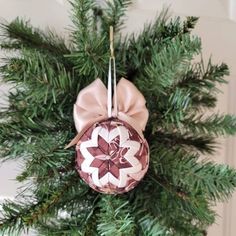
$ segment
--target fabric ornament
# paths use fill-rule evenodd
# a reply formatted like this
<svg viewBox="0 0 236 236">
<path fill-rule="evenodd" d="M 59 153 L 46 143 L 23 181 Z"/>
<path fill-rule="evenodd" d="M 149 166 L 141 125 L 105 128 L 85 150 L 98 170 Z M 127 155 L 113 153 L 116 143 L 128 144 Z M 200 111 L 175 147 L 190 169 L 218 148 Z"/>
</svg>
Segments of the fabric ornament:
<svg viewBox="0 0 236 236">
<path fill-rule="evenodd" d="M 78 132 L 77 136 L 71 141 L 67 148 L 76 144 L 76 163 L 77 169 L 81 177 L 90 187 L 99 192 L 110 194 L 118 194 L 130 191 L 137 185 L 144 176 L 147 171 L 149 163 L 149 148 L 143 134 L 148 118 L 148 111 L 145 104 L 146 102 L 143 96 L 137 88 L 129 81 L 123 78 L 116 84 L 115 58 L 111 57 L 109 63 L 108 90 L 100 79 L 97 79 L 79 92 L 73 113 L 75 125 Z M 113 94 L 112 93 L 112 65 L 113 67 Z"/>
</svg>

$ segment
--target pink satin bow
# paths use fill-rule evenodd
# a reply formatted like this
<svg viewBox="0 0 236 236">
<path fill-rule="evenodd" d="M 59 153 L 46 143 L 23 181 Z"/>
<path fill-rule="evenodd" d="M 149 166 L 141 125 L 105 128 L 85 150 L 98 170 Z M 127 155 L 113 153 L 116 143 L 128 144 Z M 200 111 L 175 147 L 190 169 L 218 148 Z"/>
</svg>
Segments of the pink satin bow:
<svg viewBox="0 0 236 236">
<path fill-rule="evenodd" d="M 78 132 L 77 136 L 68 144 L 66 148 L 71 146 L 77 144 L 81 136 L 91 125 L 95 123 L 109 118 L 108 113 L 107 89 L 103 83 L 100 79 L 96 79 L 96 80 L 86 87 L 80 91 L 78 95 L 77 100 L 74 106 L 74 110 L 73 114 L 74 118 L 75 126 Z M 132 126 L 139 134 L 142 138 L 143 136 L 142 131 L 144 131 L 148 118 L 148 111 L 146 107 L 146 103 L 145 99 L 138 89 L 129 81 L 123 78 L 119 82 L 116 87 L 116 97 L 117 101 L 116 102 L 113 95 L 113 104 L 117 104 L 117 112 L 115 108 L 112 109 L 112 117 L 116 117 L 121 120 L 126 122 Z"/>
</svg>

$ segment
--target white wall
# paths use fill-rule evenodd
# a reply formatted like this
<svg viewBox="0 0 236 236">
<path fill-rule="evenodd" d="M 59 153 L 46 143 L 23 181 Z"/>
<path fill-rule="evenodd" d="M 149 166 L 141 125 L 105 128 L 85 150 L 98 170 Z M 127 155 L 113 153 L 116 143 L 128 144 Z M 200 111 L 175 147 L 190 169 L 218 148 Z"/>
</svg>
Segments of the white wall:
<svg viewBox="0 0 236 236">
<path fill-rule="evenodd" d="M 150 0 L 136 0 L 130 8 L 127 23 L 127 28 L 123 31 L 137 30 L 141 28 L 144 22 L 149 21 L 154 18 L 156 14 L 163 6 L 170 6 L 174 14 L 184 16 L 189 15 L 202 16 L 194 32 L 202 37 L 203 47 L 203 53 L 205 58 L 213 54 L 213 61 L 218 62 L 225 61 L 231 67 L 231 73 L 229 86 L 224 87 L 225 94 L 221 94 L 219 98 L 218 110 L 225 112 L 236 113 L 236 106 L 234 102 L 235 98 L 236 78 L 236 49 L 235 45 L 236 39 L 236 23 L 232 20 L 236 19 L 236 0 Z M 65 0 L 0 0 L 0 17 L 9 20 L 13 19 L 17 16 L 22 16 L 27 19 L 30 18 L 32 23 L 36 26 L 44 28 L 48 26 L 54 27 L 56 31 L 62 34 L 66 34 L 65 28 L 71 24 L 68 14 L 68 5 Z M 209 230 L 209 236 L 232 236 L 236 235 L 236 229 L 232 219 L 236 216 L 236 194 L 233 198 L 228 204 L 221 204 L 217 205 L 218 213 L 222 216 L 217 219 L 217 224 Z M 17 186 L 18 186 L 14 180 L 16 173 L 20 171 L 19 165 L 14 162 L 10 162 L 3 165 L 0 169 L 0 198 L 7 196 L 11 197 L 15 195 Z M 236 139 L 232 138 L 226 142 L 222 142 L 222 147 L 217 156 L 214 157 L 216 161 L 222 162 L 226 162 L 236 167 L 236 162 L 234 158 Z M 1 84 L 0 89 L 0 98 L 2 98 L 2 92 L 7 90 L 5 86 Z"/>
</svg>

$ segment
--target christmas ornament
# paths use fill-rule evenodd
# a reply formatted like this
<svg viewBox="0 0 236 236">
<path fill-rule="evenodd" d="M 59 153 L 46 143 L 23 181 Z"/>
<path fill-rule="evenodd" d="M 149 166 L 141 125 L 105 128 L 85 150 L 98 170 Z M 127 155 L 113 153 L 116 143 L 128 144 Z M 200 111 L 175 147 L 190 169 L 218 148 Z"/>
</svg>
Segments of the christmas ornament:
<svg viewBox="0 0 236 236">
<path fill-rule="evenodd" d="M 100 192 L 109 193 L 121 193 L 126 192 L 135 187 L 142 178 L 146 172 L 148 167 L 148 149 L 147 144 L 129 124 L 113 118 L 99 122 L 90 127 L 82 136 L 76 148 L 77 152 L 77 167 L 81 177 L 94 189 Z"/>
<path fill-rule="evenodd" d="M 148 111 L 145 105 L 145 100 L 143 96 L 135 86 L 129 81 L 123 78 L 116 84 L 115 58 L 113 48 L 113 34 L 111 34 L 111 57 L 109 63 L 108 90 L 100 79 L 97 79 L 79 93 L 74 108 L 74 121 L 78 134 L 67 147 L 69 147 L 76 144 L 76 148 L 77 158 L 76 156 L 77 169 L 82 179 L 92 188 L 97 191 L 104 193 L 116 194 L 126 192 L 135 187 L 144 176 L 148 168 L 149 160 L 149 150 L 148 145 L 142 133 L 144 131 L 148 118 Z M 112 66 L 113 68 L 113 94 L 112 93 Z"/>
</svg>

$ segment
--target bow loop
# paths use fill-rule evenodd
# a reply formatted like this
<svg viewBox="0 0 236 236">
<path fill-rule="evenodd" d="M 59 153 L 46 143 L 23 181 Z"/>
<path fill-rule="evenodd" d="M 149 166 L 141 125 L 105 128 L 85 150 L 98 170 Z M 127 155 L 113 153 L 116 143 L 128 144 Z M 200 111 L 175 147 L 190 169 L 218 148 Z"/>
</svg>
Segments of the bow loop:
<svg viewBox="0 0 236 236">
<path fill-rule="evenodd" d="M 148 118 L 149 114 L 145 104 L 146 104 L 145 98 L 144 97 L 141 93 L 135 86 L 134 84 L 127 80 L 123 78 L 119 81 L 119 82 L 117 86 L 117 93 L 118 113 L 118 117 L 120 112 L 121 112 L 132 118 L 133 120 L 137 122 L 140 127 L 142 131 L 144 131 Z"/>
<path fill-rule="evenodd" d="M 106 118 L 107 108 L 107 90 L 105 86 L 101 80 L 97 79 L 89 85 L 83 89 L 82 89 L 78 95 L 74 108 L 73 114 L 74 118 L 75 126 L 78 132 L 79 133 L 84 130 L 87 126 L 92 124 L 105 118 Z"/>
<path fill-rule="evenodd" d="M 104 84 L 100 79 L 96 79 L 96 80 L 86 87 L 79 92 L 76 102 L 74 106 L 74 110 L 73 114 L 74 118 L 75 126 L 77 130 L 78 134 L 70 143 L 66 148 L 67 148 L 77 143 L 82 134 L 93 124 L 95 123 L 109 118 L 107 110 L 108 110 L 108 105 L 107 96 L 108 92 Z M 115 88 L 117 90 L 114 92 L 117 96 L 113 96 L 113 103 L 115 106 L 112 111 L 113 117 L 116 113 L 117 118 L 129 124 L 138 132 L 141 137 L 143 137 L 142 131 L 144 130 L 148 119 L 148 111 L 145 105 L 146 101 L 140 91 L 129 81 L 123 78 L 119 82 Z"/>
</svg>

